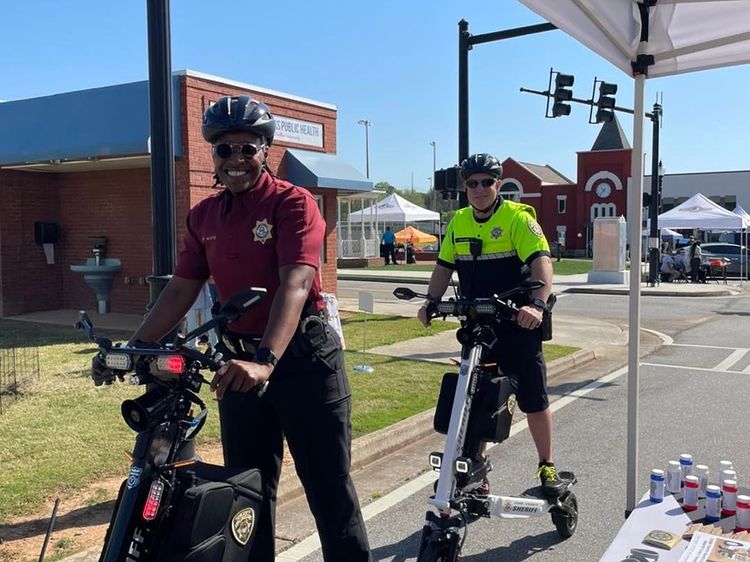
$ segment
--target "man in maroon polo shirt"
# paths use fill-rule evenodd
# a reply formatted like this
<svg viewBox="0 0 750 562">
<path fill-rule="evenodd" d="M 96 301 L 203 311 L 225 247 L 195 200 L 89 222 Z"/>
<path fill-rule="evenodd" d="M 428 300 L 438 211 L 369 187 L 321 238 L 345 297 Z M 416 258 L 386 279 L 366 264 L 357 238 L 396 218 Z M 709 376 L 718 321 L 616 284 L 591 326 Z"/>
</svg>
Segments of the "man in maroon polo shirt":
<svg viewBox="0 0 750 562">
<path fill-rule="evenodd" d="M 354 562 L 371 560 L 363 519 L 350 475 L 351 400 L 340 341 L 320 318 L 324 307 L 317 271 L 326 225 L 310 192 L 274 177 L 265 165 L 276 124 L 266 105 L 243 95 L 219 98 L 204 114 L 202 134 L 212 146 L 216 178 L 226 189 L 196 205 L 187 216 L 187 228 L 175 273 L 132 340 L 155 341 L 163 337 L 183 318 L 205 282 L 212 276 L 222 300 L 252 286 L 265 287 L 269 292 L 263 302 L 231 324 L 223 346 L 230 359 L 211 382 L 218 395 L 225 465 L 240 468 L 258 467 L 262 473 L 265 498 L 251 559 L 273 561 L 275 504 L 285 436 L 317 525 L 326 562 Z M 262 399 L 248 390 L 266 381 L 270 382 Z"/>
</svg>

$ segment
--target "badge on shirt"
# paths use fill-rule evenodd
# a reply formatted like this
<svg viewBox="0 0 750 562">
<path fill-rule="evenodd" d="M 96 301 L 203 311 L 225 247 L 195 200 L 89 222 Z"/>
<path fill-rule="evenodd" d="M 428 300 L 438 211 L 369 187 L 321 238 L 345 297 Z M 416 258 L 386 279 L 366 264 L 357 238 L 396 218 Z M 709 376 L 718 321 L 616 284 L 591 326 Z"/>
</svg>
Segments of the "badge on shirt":
<svg viewBox="0 0 750 562">
<path fill-rule="evenodd" d="M 503 233 L 503 229 L 499 227 L 495 227 L 491 232 L 491 236 L 493 239 L 497 239 L 501 237 Z"/>
<path fill-rule="evenodd" d="M 253 230 L 254 241 L 264 243 L 272 238 L 271 232 L 274 225 L 270 225 L 265 218 L 262 220 L 256 221 L 256 224 Z"/>
<path fill-rule="evenodd" d="M 531 220 L 527 223 L 529 229 L 535 236 L 539 237 L 543 237 L 543 232 L 540 226 L 536 221 L 532 220 Z"/>
</svg>

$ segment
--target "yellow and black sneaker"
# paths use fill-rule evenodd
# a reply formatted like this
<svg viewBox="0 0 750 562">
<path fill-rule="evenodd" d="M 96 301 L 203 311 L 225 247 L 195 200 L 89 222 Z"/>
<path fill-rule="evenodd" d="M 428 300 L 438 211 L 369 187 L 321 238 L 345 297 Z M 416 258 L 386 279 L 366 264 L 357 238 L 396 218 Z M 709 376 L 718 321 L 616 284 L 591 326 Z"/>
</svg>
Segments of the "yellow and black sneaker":
<svg viewBox="0 0 750 562">
<path fill-rule="evenodd" d="M 535 476 L 539 477 L 544 493 L 549 497 L 555 497 L 561 495 L 565 489 L 565 483 L 561 481 L 557 473 L 554 463 L 545 461 L 539 463 Z"/>
</svg>

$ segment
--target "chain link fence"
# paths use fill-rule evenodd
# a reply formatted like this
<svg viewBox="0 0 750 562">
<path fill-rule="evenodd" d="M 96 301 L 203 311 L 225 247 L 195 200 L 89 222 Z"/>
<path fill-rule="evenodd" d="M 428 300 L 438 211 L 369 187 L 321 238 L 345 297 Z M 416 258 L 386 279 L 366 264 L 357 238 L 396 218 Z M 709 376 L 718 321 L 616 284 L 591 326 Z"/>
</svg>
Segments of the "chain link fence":
<svg viewBox="0 0 750 562">
<path fill-rule="evenodd" d="M 23 388 L 38 381 L 40 376 L 39 355 L 39 347 L 23 347 L 11 344 L 0 347 L 0 415 L 4 414 L 12 403 L 22 395 Z"/>
</svg>

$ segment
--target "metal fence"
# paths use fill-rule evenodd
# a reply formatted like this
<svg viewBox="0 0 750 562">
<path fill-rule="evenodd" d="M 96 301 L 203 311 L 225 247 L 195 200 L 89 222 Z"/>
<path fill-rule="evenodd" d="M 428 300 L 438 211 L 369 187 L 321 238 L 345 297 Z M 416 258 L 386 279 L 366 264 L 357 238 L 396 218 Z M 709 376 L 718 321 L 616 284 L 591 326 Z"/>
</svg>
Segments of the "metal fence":
<svg viewBox="0 0 750 562">
<path fill-rule="evenodd" d="M 38 347 L 22 347 L 9 345 L 0 349 L 0 415 L 6 412 L 11 403 L 18 399 L 21 395 L 24 387 L 39 380 L 40 372 Z"/>
</svg>

